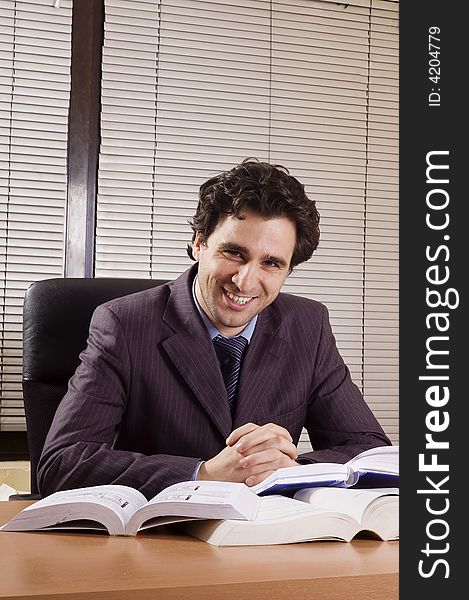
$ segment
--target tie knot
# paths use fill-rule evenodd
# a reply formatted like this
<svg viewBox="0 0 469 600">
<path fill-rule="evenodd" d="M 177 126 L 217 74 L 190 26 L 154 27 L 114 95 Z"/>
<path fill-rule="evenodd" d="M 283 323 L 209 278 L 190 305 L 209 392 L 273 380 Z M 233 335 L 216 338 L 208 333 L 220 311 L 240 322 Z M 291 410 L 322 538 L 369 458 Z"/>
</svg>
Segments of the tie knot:
<svg viewBox="0 0 469 600">
<path fill-rule="evenodd" d="M 245 349 L 248 343 L 248 342 L 244 337 L 240 336 L 229 338 L 224 337 L 220 335 L 218 335 L 214 338 L 213 342 L 216 348 L 222 351 L 227 354 L 233 359 L 237 361 L 241 360 Z"/>
</svg>

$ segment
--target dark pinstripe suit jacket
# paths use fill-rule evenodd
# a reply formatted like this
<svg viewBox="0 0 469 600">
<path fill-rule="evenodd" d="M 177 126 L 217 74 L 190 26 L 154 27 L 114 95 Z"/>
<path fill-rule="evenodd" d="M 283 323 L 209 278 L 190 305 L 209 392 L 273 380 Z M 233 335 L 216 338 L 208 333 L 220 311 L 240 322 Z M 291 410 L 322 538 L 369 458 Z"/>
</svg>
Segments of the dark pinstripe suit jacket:
<svg viewBox="0 0 469 600">
<path fill-rule="evenodd" d="M 253 337 L 244 358 L 240 376 L 236 413 L 232 422 L 218 361 L 210 338 L 193 302 L 191 284 L 196 270 L 196 265 L 171 283 L 111 301 L 97 308 L 92 318 L 87 348 L 81 355 L 81 363 L 69 383 L 68 391 L 59 407 L 44 447 L 38 469 L 38 481 L 42 495 L 61 489 L 108 483 L 125 484 L 140 489 L 148 498 L 174 482 L 190 479 L 198 460 L 211 458 L 225 446 L 225 439 L 233 429 L 247 422 L 262 424 L 274 422 L 286 428 L 297 444 L 303 426 L 307 428 L 315 452 L 302 455 L 302 461 L 327 461 L 344 462 L 362 450 L 390 443 L 353 382 L 337 350 L 325 307 L 321 303 L 283 293 L 260 314 Z"/>
</svg>

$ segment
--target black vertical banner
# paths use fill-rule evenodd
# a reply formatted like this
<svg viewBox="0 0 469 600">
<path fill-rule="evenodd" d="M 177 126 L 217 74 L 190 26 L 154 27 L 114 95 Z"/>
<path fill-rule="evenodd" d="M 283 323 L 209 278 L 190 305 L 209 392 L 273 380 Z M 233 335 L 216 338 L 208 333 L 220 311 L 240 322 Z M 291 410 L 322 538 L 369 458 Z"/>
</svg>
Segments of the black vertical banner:
<svg viewBox="0 0 469 600">
<path fill-rule="evenodd" d="M 416 598 L 446 600 L 467 594 L 465 557 L 469 517 L 469 503 L 465 497 L 468 458 L 469 434 L 464 407 L 468 400 L 469 349 L 465 339 L 469 330 L 467 323 L 467 295 L 469 231 L 465 215 L 469 197 L 462 180 L 469 175 L 468 152 L 465 141 L 468 137 L 467 101 L 465 93 L 468 68 L 466 62 L 467 21 L 460 10 L 464 3 L 427 1 L 423 2 L 400 2 L 400 383 L 400 433 L 401 487 L 400 560 L 400 599 L 404 600 Z"/>
</svg>

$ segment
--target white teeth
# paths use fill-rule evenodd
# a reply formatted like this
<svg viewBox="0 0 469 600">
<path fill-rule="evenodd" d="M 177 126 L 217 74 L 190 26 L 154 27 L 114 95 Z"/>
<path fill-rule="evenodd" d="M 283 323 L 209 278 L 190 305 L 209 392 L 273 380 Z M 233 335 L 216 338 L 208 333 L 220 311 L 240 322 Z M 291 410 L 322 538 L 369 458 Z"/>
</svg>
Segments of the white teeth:
<svg viewBox="0 0 469 600">
<path fill-rule="evenodd" d="M 241 305 L 244 305 L 252 299 L 252 297 L 243 297 L 237 296 L 225 290 L 226 293 L 229 298 L 235 302 Z"/>
</svg>

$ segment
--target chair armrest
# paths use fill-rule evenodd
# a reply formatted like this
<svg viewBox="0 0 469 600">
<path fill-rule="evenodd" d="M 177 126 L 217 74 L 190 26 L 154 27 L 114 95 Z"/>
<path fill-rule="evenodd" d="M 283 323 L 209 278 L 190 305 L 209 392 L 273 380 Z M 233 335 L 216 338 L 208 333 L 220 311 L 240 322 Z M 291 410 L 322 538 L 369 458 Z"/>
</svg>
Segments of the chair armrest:
<svg viewBox="0 0 469 600">
<path fill-rule="evenodd" d="M 23 500 L 40 500 L 41 496 L 38 494 L 25 493 L 23 494 L 13 494 L 8 497 L 9 502 L 10 501 Z"/>
</svg>

